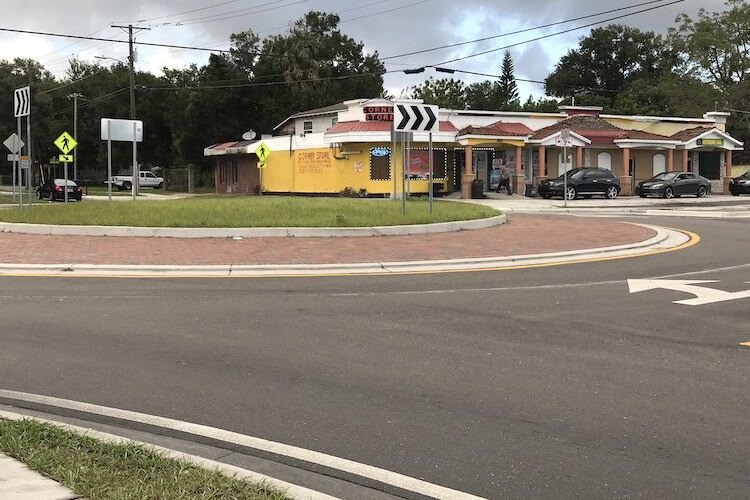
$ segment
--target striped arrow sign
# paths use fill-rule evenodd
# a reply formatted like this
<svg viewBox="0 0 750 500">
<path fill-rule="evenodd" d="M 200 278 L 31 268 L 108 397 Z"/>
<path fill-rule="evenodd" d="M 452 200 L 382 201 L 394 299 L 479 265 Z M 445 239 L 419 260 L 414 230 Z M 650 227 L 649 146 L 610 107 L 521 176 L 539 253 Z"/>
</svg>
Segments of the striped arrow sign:
<svg viewBox="0 0 750 500">
<path fill-rule="evenodd" d="M 438 106 L 418 104 L 413 105 L 401 104 L 396 104 L 394 110 L 394 130 L 398 132 L 439 132 L 438 111 Z"/>
<path fill-rule="evenodd" d="M 14 117 L 20 117 L 29 116 L 30 114 L 31 97 L 30 92 L 30 88 L 31 87 L 27 86 L 22 88 L 16 89 L 14 92 Z"/>
</svg>

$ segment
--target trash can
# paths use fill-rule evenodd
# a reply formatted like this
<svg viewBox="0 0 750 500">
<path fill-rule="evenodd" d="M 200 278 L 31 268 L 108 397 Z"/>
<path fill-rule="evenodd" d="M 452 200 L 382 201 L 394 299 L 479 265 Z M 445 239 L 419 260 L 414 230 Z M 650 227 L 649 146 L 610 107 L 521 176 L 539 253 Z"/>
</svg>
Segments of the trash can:
<svg viewBox="0 0 750 500">
<path fill-rule="evenodd" d="M 524 193 L 525 197 L 532 197 L 532 193 L 533 189 L 532 188 L 532 184 L 525 184 L 525 191 Z"/>
<path fill-rule="evenodd" d="M 472 183 L 471 192 L 471 199 L 484 199 L 484 184 L 483 180 L 479 179 L 475 179 Z"/>
<path fill-rule="evenodd" d="M 443 184 L 439 182 L 433 182 L 432 185 L 432 193 L 433 197 L 437 197 L 441 196 L 441 192 L 443 187 Z"/>
</svg>

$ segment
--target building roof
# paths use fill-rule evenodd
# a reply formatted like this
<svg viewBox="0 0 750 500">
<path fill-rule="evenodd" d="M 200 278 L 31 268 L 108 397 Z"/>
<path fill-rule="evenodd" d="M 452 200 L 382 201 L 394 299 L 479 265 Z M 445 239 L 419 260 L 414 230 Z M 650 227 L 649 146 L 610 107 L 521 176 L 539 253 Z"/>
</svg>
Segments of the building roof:
<svg viewBox="0 0 750 500">
<path fill-rule="evenodd" d="M 680 131 L 672 135 L 670 139 L 677 140 L 683 142 L 687 142 L 697 137 L 714 129 L 716 127 L 706 127 L 700 126 Z"/>
<path fill-rule="evenodd" d="M 527 137 L 533 135 L 534 132 L 528 127 L 522 123 L 506 122 L 499 121 L 487 126 L 472 126 L 466 127 L 458 132 L 458 135 L 477 135 L 514 137 Z"/>
<path fill-rule="evenodd" d="M 344 103 L 337 103 L 332 105 L 312 109 L 296 113 L 288 117 L 273 129 L 276 130 L 282 127 L 291 120 L 298 118 L 321 115 L 338 113 L 340 111 L 344 111 L 348 109 Z"/>
<path fill-rule="evenodd" d="M 337 134 L 351 132 L 390 132 L 393 128 L 392 122 L 376 121 L 350 121 L 346 122 L 340 122 L 326 130 L 326 134 Z M 449 121 L 441 121 L 439 124 L 439 132 L 457 132 L 456 127 Z"/>
<path fill-rule="evenodd" d="M 597 116 L 587 115 L 575 115 L 566 119 L 544 128 L 538 130 L 533 134 L 532 139 L 539 140 L 544 139 L 557 133 L 566 128 L 567 128 L 590 139 L 587 134 L 592 135 L 598 135 L 596 131 L 618 131 L 622 132 L 624 130 L 615 126 L 603 119 Z"/>
<path fill-rule="evenodd" d="M 647 141 L 666 141 L 673 142 L 676 140 L 673 138 L 658 134 L 643 131 L 635 130 L 627 130 L 618 137 L 618 139 L 625 139 Z"/>
</svg>

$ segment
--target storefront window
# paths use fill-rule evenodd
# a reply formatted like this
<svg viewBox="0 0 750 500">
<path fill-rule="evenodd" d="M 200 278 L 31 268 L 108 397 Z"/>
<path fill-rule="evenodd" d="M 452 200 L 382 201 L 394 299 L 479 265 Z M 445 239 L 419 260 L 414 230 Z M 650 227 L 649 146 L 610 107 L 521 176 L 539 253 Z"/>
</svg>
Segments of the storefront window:
<svg viewBox="0 0 750 500">
<path fill-rule="evenodd" d="M 374 147 L 370 149 L 370 180 L 391 180 L 391 171 L 390 167 L 391 163 L 391 149 L 387 147 Z"/>
<path fill-rule="evenodd" d="M 426 149 L 409 149 L 408 154 L 410 159 L 409 172 L 410 179 L 428 179 L 429 175 L 429 151 Z M 433 151 L 433 179 L 440 180 L 445 180 L 447 177 L 447 150 L 444 148 L 435 148 Z"/>
</svg>

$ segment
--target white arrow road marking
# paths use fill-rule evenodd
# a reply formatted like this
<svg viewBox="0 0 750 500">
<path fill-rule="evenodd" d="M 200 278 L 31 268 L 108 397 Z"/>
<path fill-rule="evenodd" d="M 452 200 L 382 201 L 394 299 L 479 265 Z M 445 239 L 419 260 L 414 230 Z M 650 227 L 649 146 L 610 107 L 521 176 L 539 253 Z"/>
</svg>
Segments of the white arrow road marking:
<svg viewBox="0 0 750 500">
<path fill-rule="evenodd" d="M 697 284 L 710 283 L 715 283 L 717 280 L 669 280 L 647 279 L 634 279 L 628 280 L 628 284 L 630 293 L 636 293 L 649 290 L 660 289 L 664 289 L 678 291 L 695 295 L 695 298 L 676 301 L 674 303 L 679 304 L 696 306 L 738 299 L 750 298 L 750 290 L 735 292 L 731 292 L 700 286 Z"/>
</svg>

